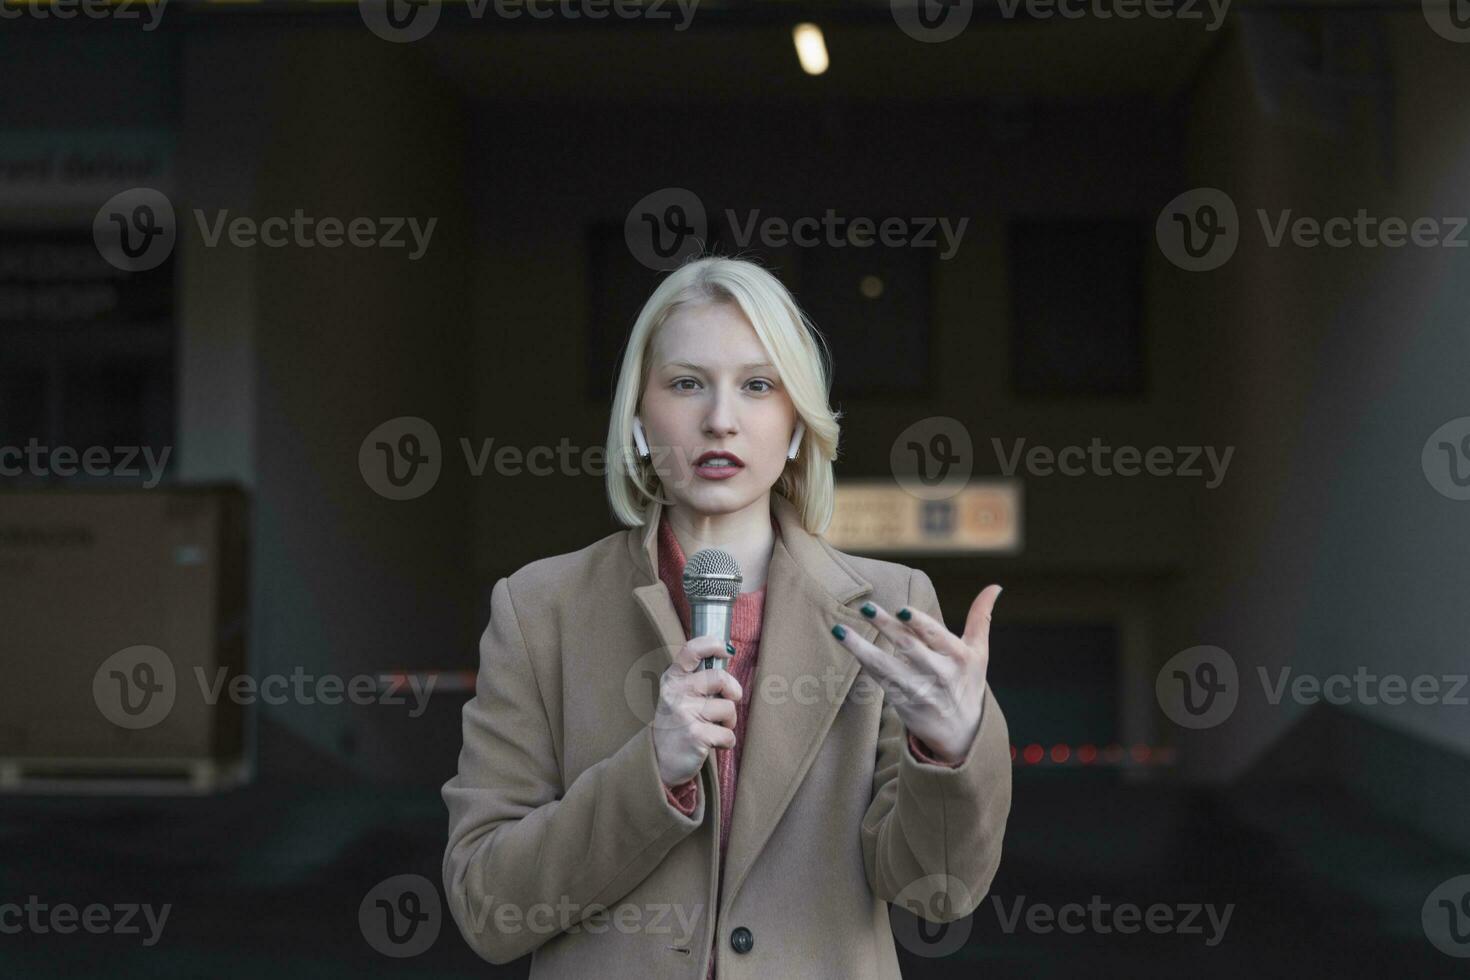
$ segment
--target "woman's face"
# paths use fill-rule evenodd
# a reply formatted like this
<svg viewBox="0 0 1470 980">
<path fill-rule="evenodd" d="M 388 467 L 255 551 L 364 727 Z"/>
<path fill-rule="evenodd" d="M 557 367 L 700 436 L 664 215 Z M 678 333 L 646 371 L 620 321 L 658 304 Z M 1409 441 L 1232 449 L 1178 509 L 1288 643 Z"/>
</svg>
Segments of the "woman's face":
<svg viewBox="0 0 1470 980">
<path fill-rule="evenodd" d="M 678 505 L 706 515 L 732 513 L 762 500 L 781 474 L 798 415 L 780 377 L 743 312 L 734 303 L 715 303 L 682 308 L 667 320 L 651 346 L 647 380 L 638 413 L 667 495 Z M 702 462 L 711 451 L 732 454 L 739 462 L 724 468 Z M 667 459 L 661 463 L 660 447 L 667 447 Z"/>
</svg>

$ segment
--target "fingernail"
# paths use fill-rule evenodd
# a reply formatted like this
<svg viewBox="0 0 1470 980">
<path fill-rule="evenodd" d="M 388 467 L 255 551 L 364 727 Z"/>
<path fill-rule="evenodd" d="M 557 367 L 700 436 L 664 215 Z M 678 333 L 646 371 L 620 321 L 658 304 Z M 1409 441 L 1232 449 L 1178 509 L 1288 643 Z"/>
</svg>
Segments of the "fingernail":
<svg viewBox="0 0 1470 980">
<path fill-rule="evenodd" d="M 732 643 L 728 642 L 726 644 L 726 649 L 729 654 L 733 656 L 736 652 L 734 647 Z"/>
<path fill-rule="evenodd" d="M 876 616 L 876 607 L 871 603 L 864 603 L 860 608 L 860 612 L 866 617 L 871 619 Z"/>
<path fill-rule="evenodd" d="M 898 611 L 897 616 L 901 621 L 908 621 L 912 618 L 912 614 L 908 607 L 904 607 Z"/>
<path fill-rule="evenodd" d="M 844 639 L 846 634 L 846 630 L 842 624 L 835 624 L 832 628 L 831 632 L 839 640 Z"/>
</svg>

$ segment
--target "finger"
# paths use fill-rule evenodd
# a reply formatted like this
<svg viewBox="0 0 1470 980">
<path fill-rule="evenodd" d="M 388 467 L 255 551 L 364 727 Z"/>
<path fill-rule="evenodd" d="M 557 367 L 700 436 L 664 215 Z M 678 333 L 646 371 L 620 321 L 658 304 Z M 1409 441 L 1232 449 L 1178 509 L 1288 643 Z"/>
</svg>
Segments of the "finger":
<svg viewBox="0 0 1470 980">
<path fill-rule="evenodd" d="M 955 707 L 950 685 L 955 669 L 951 660 L 930 650 L 912 638 L 913 645 L 908 653 L 886 653 L 881 648 L 848 630 L 845 643 L 860 659 L 866 656 L 870 660 L 863 660 L 864 666 L 874 663 L 876 670 L 872 672 L 892 702 L 916 705 L 928 705 L 947 716 Z M 886 676 L 877 672 L 887 669 Z"/>
<path fill-rule="evenodd" d="M 700 699 L 695 711 L 700 719 L 707 722 L 727 727 L 733 727 L 736 721 L 736 707 L 734 701 L 724 698 Z"/>
<path fill-rule="evenodd" d="M 689 640 L 675 653 L 674 662 L 680 670 L 691 673 L 698 669 L 701 660 L 711 656 L 723 658 L 722 663 L 734 655 L 733 646 L 715 636 L 701 636 Z"/>
<path fill-rule="evenodd" d="M 939 656 L 941 652 L 957 655 L 959 651 L 954 647 L 961 642 L 940 624 L 936 624 L 932 618 L 925 616 L 929 628 L 922 631 L 916 627 L 915 617 L 903 622 L 901 616 L 907 610 L 912 618 L 915 611 L 906 606 L 897 617 L 874 602 L 864 602 L 859 611 L 871 620 L 894 645 L 896 651 L 900 651 L 914 664 L 932 673 L 940 669 Z"/>
<path fill-rule="evenodd" d="M 695 729 L 696 736 L 701 744 L 709 748 L 733 748 L 736 742 L 736 737 L 733 729 L 704 722 Z"/>
<path fill-rule="evenodd" d="M 858 659 L 861 665 L 889 694 L 903 698 L 908 696 L 905 681 L 912 668 L 885 652 L 852 630 L 840 624 L 833 629 L 832 635 Z"/>
<path fill-rule="evenodd" d="M 974 649 L 988 648 L 988 640 L 993 608 L 1003 589 L 1001 585 L 991 584 L 981 591 L 973 601 L 968 613 L 963 637 L 964 643 Z"/>
<path fill-rule="evenodd" d="M 693 672 L 687 675 L 686 690 L 692 694 L 707 697 L 727 698 L 733 701 L 740 701 L 743 696 L 743 689 L 737 680 L 727 671 L 717 671 L 707 670 Z"/>
</svg>

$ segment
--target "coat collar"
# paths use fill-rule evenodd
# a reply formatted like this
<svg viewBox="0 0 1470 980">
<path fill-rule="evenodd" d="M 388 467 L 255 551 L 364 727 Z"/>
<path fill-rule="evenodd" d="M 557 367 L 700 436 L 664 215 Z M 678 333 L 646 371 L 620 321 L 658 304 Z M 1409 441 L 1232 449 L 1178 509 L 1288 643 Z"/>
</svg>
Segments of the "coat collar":
<svg viewBox="0 0 1470 980">
<path fill-rule="evenodd" d="M 848 604 L 873 592 L 873 586 L 841 554 L 805 529 L 793 503 L 773 490 L 771 507 L 780 531 L 770 559 L 759 656 L 744 702 L 750 712 L 728 845 L 721 905 L 727 907 L 805 776 L 860 669 L 860 663 L 831 637 L 830 628 L 838 622 L 873 642 L 879 631 Z M 664 669 L 686 639 L 671 596 L 657 573 L 657 531 L 664 505 L 656 502 L 650 510 L 646 525 L 627 530 L 627 545 L 641 582 L 631 590 L 665 647 Z M 706 788 L 715 787 L 707 813 L 719 814 L 714 752 L 705 760 Z"/>
</svg>

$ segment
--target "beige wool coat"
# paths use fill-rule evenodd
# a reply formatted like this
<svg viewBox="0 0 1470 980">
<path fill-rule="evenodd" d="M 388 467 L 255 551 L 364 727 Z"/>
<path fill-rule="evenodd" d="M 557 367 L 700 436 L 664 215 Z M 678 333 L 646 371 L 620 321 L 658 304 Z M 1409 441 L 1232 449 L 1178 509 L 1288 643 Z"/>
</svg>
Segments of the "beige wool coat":
<svg viewBox="0 0 1470 980">
<path fill-rule="evenodd" d="M 658 773 L 652 728 L 659 676 L 687 638 L 657 566 L 658 505 L 645 525 L 612 534 L 581 550 L 532 562 L 494 584 L 489 624 L 481 637 L 476 693 L 464 708 L 459 772 L 442 787 L 450 822 L 442 873 L 449 909 L 466 940 L 486 960 L 502 964 L 532 952 L 532 978 L 616 977 L 651 980 L 705 980 L 712 944 L 718 980 L 782 977 L 894 980 L 900 976 L 887 902 L 898 903 L 934 921 L 950 921 L 971 913 L 987 892 L 998 865 L 1012 794 L 1007 720 L 987 687 L 979 730 L 962 764 L 955 769 L 918 762 L 909 751 L 902 723 L 880 688 L 829 631 L 836 622 L 891 650 L 858 608 L 869 597 L 892 612 L 907 604 L 943 619 L 932 583 L 923 572 L 892 562 L 846 554 L 804 529 L 793 503 L 773 491 L 771 508 L 781 530 L 769 563 L 760 656 L 743 700 L 750 714 L 723 880 L 717 880 L 720 809 L 713 751 L 706 757 L 695 813 L 687 817 L 668 802 Z"/>
</svg>

